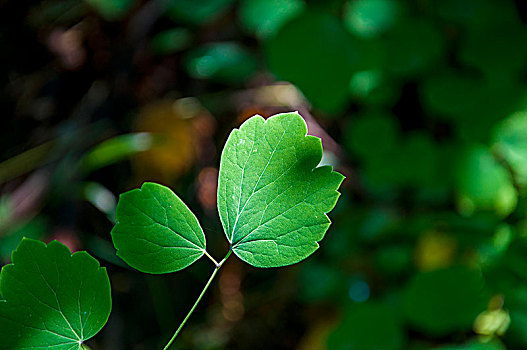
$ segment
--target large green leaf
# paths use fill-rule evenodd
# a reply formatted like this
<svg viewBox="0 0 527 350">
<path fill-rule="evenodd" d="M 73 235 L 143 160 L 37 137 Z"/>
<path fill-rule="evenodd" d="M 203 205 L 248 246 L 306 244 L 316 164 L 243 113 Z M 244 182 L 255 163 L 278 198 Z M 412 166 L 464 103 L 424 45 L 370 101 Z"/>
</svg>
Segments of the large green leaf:
<svg viewBox="0 0 527 350">
<path fill-rule="evenodd" d="M 235 254 L 240 258 L 253 266 L 262 267 L 273 267 L 289 265 L 299 262 L 314 252 L 330 225 L 330 220 L 325 214 L 332 210 L 339 196 L 338 189 L 344 177 L 327 166 L 317 167 L 322 157 L 322 147 L 320 139 L 313 136 L 306 136 L 307 130 L 306 124 L 298 113 L 277 114 L 266 120 L 259 116 L 255 116 L 246 121 L 240 128 L 232 131 L 225 145 L 221 158 L 218 191 L 218 209 L 224 230 Z"/>
<path fill-rule="evenodd" d="M 111 301 L 110 284 L 105 268 L 100 267 L 98 262 L 86 252 L 78 252 L 72 255 L 68 248 L 56 240 L 46 245 L 39 241 L 24 239 L 13 253 L 12 258 L 13 263 L 2 268 L 0 276 L 0 292 L 4 300 L 0 300 L 0 349 L 44 349 L 67 350 L 82 349 L 82 343 L 97 334 L 107 321 L 111 310 Z"/>
<path fill-rule="evenodd" d="M 158 274 L 178 271 L 190 265 L 197 260 L 204 254 L 206 242 L 204 234 L 197 219 L 185 204 L 167 187 L 153 183 L 144 183 L 140 189 L 135 189 L 122 194 L 119 199 L 116 212 L 117 222 L 111 233 L 114 245 L 117 250 L 117 255 L 131 266 L 143 272 Z"/>
</svg>

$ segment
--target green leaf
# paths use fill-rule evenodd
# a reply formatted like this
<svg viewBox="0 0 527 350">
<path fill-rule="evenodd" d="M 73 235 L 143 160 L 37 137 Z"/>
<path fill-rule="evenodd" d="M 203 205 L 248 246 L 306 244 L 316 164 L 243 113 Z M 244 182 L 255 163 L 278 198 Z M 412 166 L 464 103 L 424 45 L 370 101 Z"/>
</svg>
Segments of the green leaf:
<svg viewBox="0 0 527 350">
<path fill-rule="evenodd" d="M 192 36 L 191 31 L 186 28 L 179 28 L 181 27 L 165 30 L 160 32 L 153 37 L 150 44 L 150 48 L 155 55 L 166 55 L 174 53 L 182 50 L 188 46 L 191 41 Z"/>
<path fill-rule="evenodd" d="M 364 350 L 387 349 L 397 350 L 404 348 L 404 334 L 400 321 L 397 317 L 395 312 L 385 305 L 380 303 L 369 302 L 364 304 L 354 304 L 347 308 L 345 315 L 342 321 L 334 331 L 330 333 L 327 344 L 329 349 L 335 350 L 356 349 Z"/>
<path fill-rule="evenodd" d="M 117 250 L 117 255 L 131 266 L 143 272 L 157 274 L 173 272 L 178 271 L 190 265 L 201 257 L 204 253 L 206 244 L 204 234 L 197 219 L 185 204 L 167 187 L 153 183 L 144 183 L 140 189 L 135 189 L 121 194 L 116 210 L 117 222 L 111 232 L 113 243 Z"/>
<path fill-rule="evenodd" d="M 462 154 L 460 158 L 456 176 L 457 180 L 458 202 L 458 208 L 464 215 L 470 215 L 477 210 L 494 210 L 500 217 L 504 217 L 508 215 L 516 208 L 518 201 L 518 193 L 506 168 L 495 159 L 489 149 L 483 146 L 477 145 L 473 145 Z"/>
<path fill-rule="evenodd" d="M 463 266 L 454 266 L 449 268 L 416 274 L 409 283 L 403 293 L 403 310 L 410 324 L 418 330 L 433 336 L 445 336 L 452 332 L 469 330 L 478 314 L 486 309 L 488 296 L 484 281 L 480 273 Z"/>
<path fill-rule="evenodd" d="M 433 22 L 414 18 L 408 18 L 403 20 L 398 21 L 394 27 L 386 33 L 386 57 L 390 57 L 386 61 L 386 69 L 394 74 L 407 77 L 419 73 L 428 69 L 441 60 L 445 50 L 445 41 L 443 33 L 439 30 Z"/>
<path fill-rule="evenodd" d="M 238 13 L 242 27 L 247 31 L 254 34 L 261 39 L 265 39 L 270 37 L 278 31 L 280 27 L 299 14 L 304 10 L 306 4 L 301 0 L 242 0 Z"/>
<path fill-rule="evenodd" d="M 328 166 L 317 167 L 322 157 L 322 149 L 321 140 L 313 136 L 306 136 L 307 126 L 299 113 L 286 113 L 276 115 L 265 120 L 260 116 L 254 116 L 248 120 L 238 129 L 233 130 L 226 143 L 221 158 L 218 189 L 218 209 L 224 230 L 235 254 L 241 259 L 256 267 L 275 267 L 293 264 L 304 259 L 314 252 L 330 225 L 330 219 L 324 214 L 333 209 L 340 194 L 337 190 L 345 177 Z"/>
<path fill-rule="evenodd" d="M 136 0 L 85 0 L 88 4 L 94 8 L 103 18 L 109 21 L 115 21 L 123 19 L 136 3 Z"/>
<path fill-rule="evenodd" d="M 169 0 L 167 14 L 174 22 L 182 22 L 192 24 L 207 24 L 213 21 L 219 17 L 225 12 L 226 12 L 233 2 L 233 0 L 203 0 L 199 1 L 189 0 Z"/>
<path fill-rule="evenodd" d="M 396 118 L 388 114 L 381 112 L 370 112 L 360 117 L 353 121 L 347 133 L 346 139 L 350 149 L 365 159 L 378 157 L 385 159 L 387 154 L 397 148 L 401 138 L 400 133 L 399 126 Z"/>
<path fill-rule="evenodd" d="M 522 111 L 513 114 L 509 117 L 499 123 L 494 133 L 494 139 L 493 150 L 503 159 L 507 162 L 513 172 L 516 181 L 523 187 L 527 187 L 527 111 Z"/>
<path fill-rule="evenodd" d="M 187 70 L 192 77 L 198 79 L 210 79 L 218 82 L 236 84 L 244 81 L 253 74 L 257 67 L 257 63 L 254 57 L 245 47 L 233 42 L 217 42 L 203 45 L 189 52 L 185 57 Z"/>
<path fill-rule="evenodd" d="M 112 164 L 128 158 L 134 154 L 148 150 L 156 144 L 156 138 L 151 134 L 142 132 L 124 135 L 120 135 L 104 141 L 99 144 L 92 149 L 83 158 L 80 163 L 81 170 L 85 173 L 88 173 L 98 169 Z"/>
<path fill-rule="evenodd" d="M 317 108 L 332 113 L 341 111 L 349 104 L 349 85 L 352 75 L 360 68 L 363 52 L 359 44 L 344 27 L 339 18 L 331 14 L 320 11 L 307 10 L 287 23 L 271 38 L 266 42 L 265 51 L 268 65 L 271 71 L 281 79 L 289 81 L 297 86 L 311 103 Z"/>
<path fill-rule="evenodd" d="M 441 347 L 436 350 L 506 350 L 505 346 L 498 340 L 491 340 L 490 342 L 482 341 L 481 342 L 477 341 L 472 341 L 466 344 L 455 346 L 456 345 Z"/>
<path fill-rule="evenodd" d="M 517 106 L 522 104 L 522 94 L 523 88 L 517 82 L 507 82 L 507 79 L 501 79 L 499 84 L 487 81 L 481 76 L 467 73 L 461 70 L 450 70 L 439 71 L 428 78 L 421 87 L 422 100 L 426 108 L 439 118 L 444 119 L 453 125 L 455 131 L 461 139 L 487 143 L 493 126 L 516 110 Z"/>
<path fill-rule="evenodd" d="M 110 284 L 105 268 L 99 266 L 98 261 L 85 252 L 78 252 L 72 255 L 68 248 L 57 240 L 46 245 L 39 241 L 24 239 L 13 253 L 12 258 L 13 263 L 2 268 L 0 276 L 0 292 L 4 300 L 0 300 L 0 349 L 31 349 L 46 348 L 60 350 L 82 349 L 82 343 L 97 334 L 107 321 L 111 310 L 111 301 Z"/>
<path fill-rule="evenodd" d="M 478 30 L 474 30 L 468 31 L 458 53 L 461 62 L 479 69 L 487 75 L 496 79 L 506 79 L 509 77 L 516 77 L 518 73 L 523 70 L 525 60 L 527 59 L 527 48 L 523 44 L 527 38 L 527 33 L 522 22 L 507 20 L 508 24 L 498 23 L 492 25 L 488 25 Z"/>
<path fill-rule="evenodd" d="M 358 0 L 349 3 L 345 8 L 344 13 L 344 23 L 351 32 L 362 38 L 369 39 L 378 36 L 389 29 L 398 18 L 401 11 L 399 2 L 391 0 Z"/>
</svg>

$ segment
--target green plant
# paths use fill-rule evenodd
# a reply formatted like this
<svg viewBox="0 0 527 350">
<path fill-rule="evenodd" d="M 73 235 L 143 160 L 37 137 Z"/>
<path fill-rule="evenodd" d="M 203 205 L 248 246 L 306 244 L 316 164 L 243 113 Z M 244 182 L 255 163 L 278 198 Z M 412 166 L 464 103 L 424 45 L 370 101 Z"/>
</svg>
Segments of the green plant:
<svg viewBox="0 0 527 350">
<path fill-rule="evenodd" d="M 181 270 L 205 255 L 214 263 L 215 268 L 197 300 L 164 349 L 168 349 L 198 304 L 220 268 L 233 252 L 242 260 L 256 267 L 278 267 L 297 263 L 313 253 L 329 227 L 330 221 L 326 215 L 335 205 L 339 195 L 337 191 L 344 177 L 327 166 L 317 167 L 322 157 L 321 140 L 313 136 L 306 136 L 307 126 L 298 113 L 287 113 L 273 116 L 266 120 L 259 116 L 252 117 L 231 133 L 222 152 L 219 175 L 217 204 L 220 217 L 230 247 L 224 258 L 219 262 L 206 251 L 205 235 L 196 217 L 171 190 L 159 184 L 145 183 L 142 187 L 122 194 L 117 205 L 117 223 L 112 231 L 112 238 L 118 255 L 131 266 L 142 272 L 160 274 Z"/>
<path fill-rule="evenodd" d="M 221 158 L 218 187 L 218 211 L 230 247 L 224 258 L 219 262 L 207 252 L 205 235 L 196 217 L 182 201 L 167 187 L 153 183 L 144 183 L 141 188 L 132 190 L 121 195 L 116 210 L 117 222 L 111 233 L 118 256 L 131 266 L 142 272 L 156 274 L 175 272 L 187 267 L 205 255 L 214 263 L 215 268 L 198 298 L 164 349 L 168 349 L 200 301 L 221 267 L 233 252 L 242 260 L 255 267 L 279 267 L 296 263 L 313 254 L 331 223 L 326 214 L 333 209 L 339 196 L 338 189 L 344 177 L 329 166 L 317 166 L 322 159 L 322 144 L 319 138 L 307 135 L 307 125 L 298 113 L 277 114 L 266 120 L 259 116 L 250 117 L 239 129 L 233 130 L 226 143 Z M 108 276 L 86 252 L 70 255 L 63 245 L 53 242 L 46 246 L 38 241 L 24 240 L 13 255 L 13 264 L 3 267 L 0 282 L 0 291 L 5 299 L 0 305 L 0 343 L 2 349 L 22 349 L 44 345 L 64 349 L 80 349 L 84 340 L 88 339 L 100 330 L 108 318 L 111 306 Z M 87 294 L 92 298 L 87 312 Z M 37 323 L 23 323 L 29 318 Z"/>
</svg>

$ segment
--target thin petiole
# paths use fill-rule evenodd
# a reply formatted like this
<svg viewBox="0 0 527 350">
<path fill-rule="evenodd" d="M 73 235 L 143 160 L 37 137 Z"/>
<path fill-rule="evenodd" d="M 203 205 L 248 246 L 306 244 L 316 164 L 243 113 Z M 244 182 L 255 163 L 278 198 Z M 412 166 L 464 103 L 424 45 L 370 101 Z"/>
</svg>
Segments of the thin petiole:
<svg viewBox="0 0 527 350">
<path fill-rule="evenodd" d="M 218 266 L 218 262 L 205 250 L 203 250 L 204 254 L 214 263 L 217 268 Z"/>
<path fill-rule="evenodd" d="M 220 262 L 217 266 L 219 268 L 224 264 L 227 259 L 228 259 L 232 252 L 232 251 L 231 247 L 228 252 L 224 258 Z"/>
<path fill-rule="evenodd" d="M 232 253 L 231 248 L 226 255 L 220 263 L 216 263 L 214 259 L 210 255 L 205 252 L 208 257 L 215 262 L 216 266 L 208 281 L 194 304 L 178 328 L 175 332 L 172 337 L 164 348 L 163 350 L 168 350 L 179 333 L 201 300 L 206 291 L 210 285 L 212 281 L 221 267 Z"/>
</svg>

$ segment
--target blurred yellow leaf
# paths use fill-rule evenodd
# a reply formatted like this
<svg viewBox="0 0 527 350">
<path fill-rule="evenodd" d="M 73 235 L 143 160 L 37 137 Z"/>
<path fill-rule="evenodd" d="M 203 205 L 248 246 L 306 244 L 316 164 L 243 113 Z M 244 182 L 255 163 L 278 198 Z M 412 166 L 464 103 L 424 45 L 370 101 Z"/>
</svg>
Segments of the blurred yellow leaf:
<svg viewBox="0 0 527 350">
<path fill-rule="evenodd" d="M 500 309 L 495 310 L 488 310 L 483 312 L 479 314 L 475 321 L 473 326 L 474 330 L 477 334 L 486 335 L 503 335 L 509 327 L 511 321 L 509 313 L 507 311 Z"/>
<path fill-rule="evenodd" d="M 510 325 L 511 319 L 508 311 L 502 309 L 504 302 L 504 297 L 502 294 L 498 294 L 490 299 L 487 310 L 480 313 L 475 320 L 473 327 L 475 333 L 485 336 L 502 335 L 506 332 Z"/>
<path fill-rule="evenodd" d="M 415 255 L 416 264 L 421 271 L 429 271 L 447 267 L 453 263 L 457 247 L 457 243 L 455 239 L 443 233 L 432 231 L 423 234 L 420 238 L 416 246 Z"/>
<path fill-rule="evenodd" d="M 141 180 L 158 181 L 166 183 L 170 183 L 188 170 L 193 165 L 195 158 L 194 134 L 192 128 L 191 118 L 194 116 L 195 112 L 181 107 L 181 102 L 170 100 L 161 100 L 146 105 L 140 112 L 137 124 L 137 131 L 148 132 L 158 136 L 160 141 L 149 150 L 136 155 L 134 159 L 135 170 L 137 175 Z"/>
</svg>

